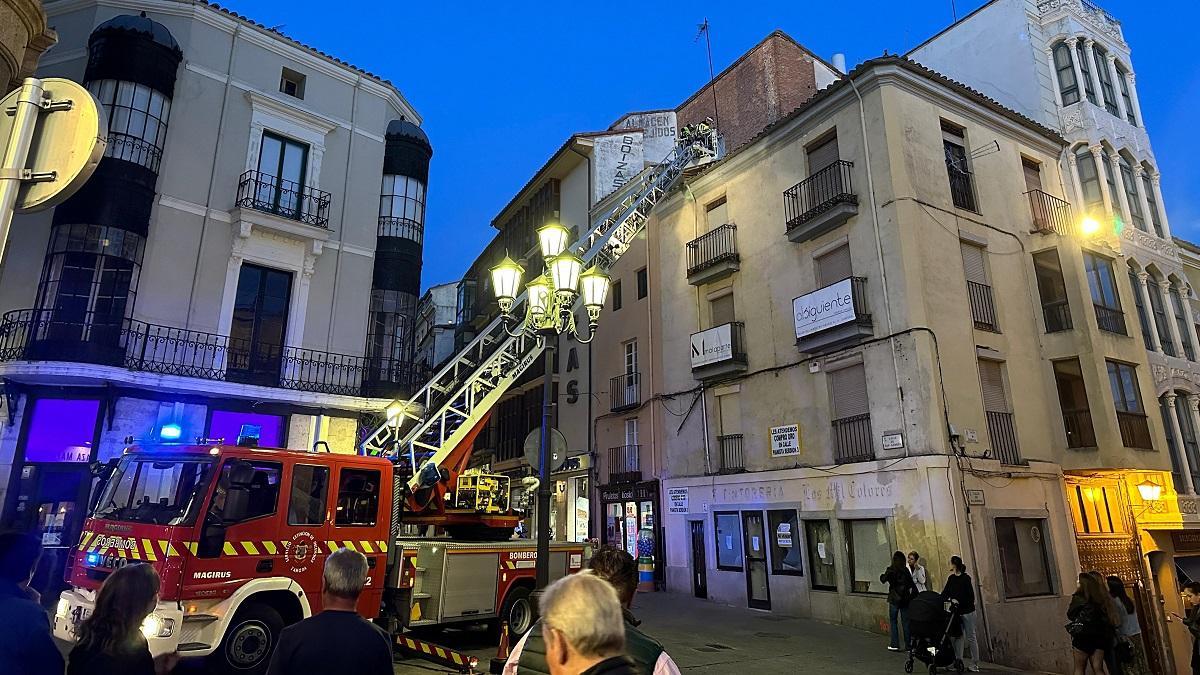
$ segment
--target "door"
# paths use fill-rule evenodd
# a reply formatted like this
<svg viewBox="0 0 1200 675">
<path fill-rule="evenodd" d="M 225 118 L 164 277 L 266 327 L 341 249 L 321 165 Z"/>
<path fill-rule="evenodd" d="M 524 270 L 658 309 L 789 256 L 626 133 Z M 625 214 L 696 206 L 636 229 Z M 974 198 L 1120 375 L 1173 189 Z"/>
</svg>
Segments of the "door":
<svg viewBox="0 0 1200 675">
<path fill-rule="evenodd" d="M 1050 227 L 1048 204 L 1039 194 L 1042 190 L 1041 167 L 1039 163 L 1023 157 L 1022 166 L 1026 189 L 1028 194 L 1034 221 L 1034 228 L 1039 230 Z"/>
<path fill-rule="evenodd" d="M 287 503 L 282 509 L 284 513 L 279 535 L 280 549 L 267 551 L 275 557 L 271 563 L 274 575 L 290 577 L 298 581 L 309 597 L 311 603 L 319 603 L 323 569 L 330 519 L 332 470 L 329 465 L 298 463 L 291 465 L 286 480 Z M 313 604 L 313 612 L 319 608 Z"/>
<path fill-rule="evenodd" d="M 30 587 L 41 594 L 42 602 L 52 606 L 65 586 L 63 580 L 65 567 L 72 547 L 78 542 L 82 521 L 86 516 L 87 498 L 92 479 L 87 466 L 64 464 L 27 465 L 22 467 L 16 500 L 17 507 L 8 526 L 34 535 L 42 542 L 43 552 Z"/>
<path fill-rule="evenodd" d="M 377 616 L 381 602 L 387 557 L 381 543 L 386 541 L 390 524 L 380 518 L 380 502 L 383 474 L 381 469 L 342 465 L 338 468 L 335 516 L 329 531 L 327 546 L 329 552 L 343 547 L 359 551 L 367 557 L 369 570 L 367 586 L 359 599 L 358 611 L 365 616 Z"/>
<path fill-rule="evenodd" d="M 288 316 L 292 274 L 247 263 L 242 264 L 230 331 L 228 373 L 232 381 L 276 387 L 279 378 Z"/>
<path fill-rule="evenodd" d="M 288 218 L 300 218 L 303 213 L 304 184 L 306 175 L 308 146 L 264 131 L 258 169 L 260 175 L 256 196 L 256 206 Z"/>
<path fill-rule="evenodd" d="M 704 529 L 704 521 L 690 521 L 691 535 L 692 579 L 693 595 L 698 598 L 707 599 L 707 586 Z"/>
<path fill-rule="evenodd" d="M 743 512 L 743 531 L 745 539 L 744 543 L 748 606 L 752 608 L 771 609 L 770 599 L 766 539 L 762 512 Z"/>
<path fill-rule="evenodd" d="M 625 373 L 624 382 L 625 386 L 624 405 L 628 406 L 635 405 L 639 402 L 639 386 L 638 353 L 636 340 L 624 344 L 625 355 L 624 359 Z"/>
</svg>

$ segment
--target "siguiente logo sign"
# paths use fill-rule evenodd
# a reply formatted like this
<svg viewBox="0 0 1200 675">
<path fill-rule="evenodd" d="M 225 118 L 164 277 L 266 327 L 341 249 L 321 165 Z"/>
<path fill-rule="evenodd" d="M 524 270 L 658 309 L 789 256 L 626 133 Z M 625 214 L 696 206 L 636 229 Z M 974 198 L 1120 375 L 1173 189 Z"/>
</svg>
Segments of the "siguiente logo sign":
<svg viewBox="0 0 1200 675">
<path fill-rule="evenodd" d="M 841 281 L 793 299 L 793 309 L 797 339 L 855 320 L 855 313 L 852 286 L 852 279 L 848 278 Z"/>
</svg>

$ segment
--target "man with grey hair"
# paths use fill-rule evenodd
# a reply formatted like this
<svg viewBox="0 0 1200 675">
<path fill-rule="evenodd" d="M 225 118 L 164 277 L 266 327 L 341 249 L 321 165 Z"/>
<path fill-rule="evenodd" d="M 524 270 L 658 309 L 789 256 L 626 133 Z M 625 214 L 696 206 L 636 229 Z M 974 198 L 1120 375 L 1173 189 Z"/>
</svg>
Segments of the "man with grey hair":
<svg viewBox="0 0 1200 675">
<path fill-rule="evenodd" d="M 540 601 L 542 633 L 546 646 L 546 659 L 551 675 L 636 675 L 638 671 L 633 661 L 625 656 L 625 627 L 620 603 L 612 585 L 592 574 L 580 573 L 562 578 L 545 589 Z"/>
<path fill-rule="evenodd" d="M 341 547 L 325 560 L 320 613 L 284 629 L 269 665 L 268 675 L 308 675 L 314 673 L 354 673 L 358 675 L 391 675 L 393 671 L 391 639 L 387 632 L 359 615 L 356 610 L 358 599 L 368 580 L 368 564 L 364 554 Z"/>
</svg>

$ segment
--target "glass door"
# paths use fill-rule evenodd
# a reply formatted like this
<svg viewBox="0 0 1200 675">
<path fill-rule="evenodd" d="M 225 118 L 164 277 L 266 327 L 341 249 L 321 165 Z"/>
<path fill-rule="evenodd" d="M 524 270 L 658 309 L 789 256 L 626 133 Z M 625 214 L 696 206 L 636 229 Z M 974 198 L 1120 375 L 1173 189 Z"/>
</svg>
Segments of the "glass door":
<svg viewBox="0 0 1200 675">
<path fill-rule="evenodd" d="M 288 218 L 299 218 L 302 214 L 301 205 L 304 193 L 308 146 L 264 131 L 258 169 L 260 174 L 256 200 L 261 208 Z"/>
<path fill-rule="evenodd" d="M 743 512 L 743 531 L 745 539 L 744 543 L 748 606 L 752 608 L 767 609 L 771 608 L 765 533 L 762 512 Z"/>
<path fill-rule="evenodd" d="M 691 539 L 693 595 L 698 598 L 707 599 L 707 587 L 706 564 L 704 533 L 704 521 L 691 521 Z"/>
<path fill-rule="evenodd" d="M 288 314 L 292 274 L 247 263 L 242 264 L 230 331 L 228 375 L 233 381 L 270 386 L 278 386 Z"/>
</svg>

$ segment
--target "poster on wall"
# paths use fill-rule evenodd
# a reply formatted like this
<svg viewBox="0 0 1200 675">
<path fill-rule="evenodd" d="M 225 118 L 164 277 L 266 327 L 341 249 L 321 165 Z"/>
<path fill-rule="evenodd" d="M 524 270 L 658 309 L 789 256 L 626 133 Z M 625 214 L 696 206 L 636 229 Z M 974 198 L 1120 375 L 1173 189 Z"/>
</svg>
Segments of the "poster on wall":
<svg viewBox="0 0 1200 675">
<path fill-rule="evenodd" d="M 778 457 L 800 455 L 801 445 L 800 429 L 798 424 L 770 427 L 771 447 L 771 457 Z"/>
<path fill-rule="evenodd" d="M 592 162 L 593 174 L 591 198 L 593 205 L 621 187 L 644 168 L 643 132 L 631 130 L 593 138 Z"/>
<path fill-rule="evenodd" d="M 678 513 L 685 514 L 689 512 L 689 494 L 687 486 L 680 488 L 668 488 L 668 509 L 670 513 Z"/>
</svg>

